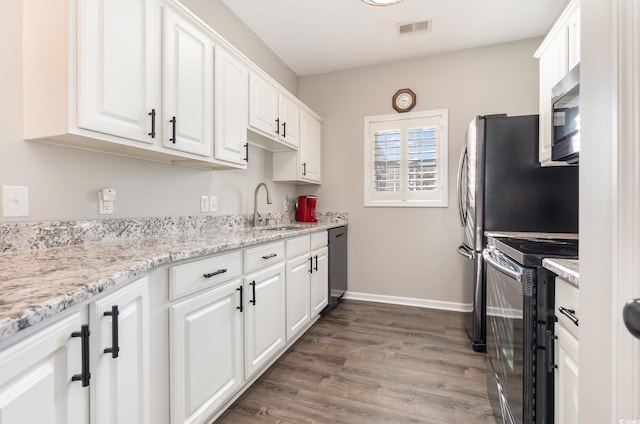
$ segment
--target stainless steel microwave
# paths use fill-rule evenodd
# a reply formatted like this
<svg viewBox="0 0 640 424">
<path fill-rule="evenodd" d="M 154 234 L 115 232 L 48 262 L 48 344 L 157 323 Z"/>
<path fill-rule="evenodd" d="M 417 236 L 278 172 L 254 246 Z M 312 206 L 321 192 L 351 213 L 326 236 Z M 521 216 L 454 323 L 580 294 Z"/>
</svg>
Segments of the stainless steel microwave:
<svg viewBox="0 0 640 424">
<path fill-rule="evenodd" d="M 580 143 L 580 110 L 579 106 L 580 92 L 580 65 L 578 64 L 557 84 L 552 88 L 552 160 L 557 161 L 565 161 L 571 164 L 577 164 L 579 161 Z"/>
</svg>

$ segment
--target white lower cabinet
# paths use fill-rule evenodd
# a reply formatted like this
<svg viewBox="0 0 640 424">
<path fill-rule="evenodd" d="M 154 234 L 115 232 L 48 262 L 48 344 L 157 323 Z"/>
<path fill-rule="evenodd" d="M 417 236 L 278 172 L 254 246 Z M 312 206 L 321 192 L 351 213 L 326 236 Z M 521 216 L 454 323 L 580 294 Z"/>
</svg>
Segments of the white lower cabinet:
<svg viewBox="0 0 640 424">
<path fill-rule="evenodd" d="M 576 286 L 560 278 L 556 278 L 556 307 L 555 311 L 557 318 L 555 326 L 556 341 L 554 354 L 557 367 L 554 376 L 554 422 L 565 424 L 578 423 L 578 401 L 579 379 L 578 363 L 579 357 L 578 325 L 579 309 L 579 291 Z"/>
<path fill-rule="evenodd" d="M 185 300 L 170 307 L 170 341 L 171 351 L 170 360 L 172 412 L 172 423 L 202 423 L 230 396 L 243 384 L 242 372 L 243 357 L 242 342 L 242 314 L 240 310 L 240 292 L 243 282 L 239 279 L 234 279 Z"/>
<path fill-rule="evenodd" d="M 91 350 L 91 422 L 95 424 L 113 424 L 130 422 L 150 424 L 149 373 L 149 335 L 148 278 L 145 277 L 89 305 L 92 344 L 96 347 Z"/>
<path fill-rule="evenodd" d="M 83 307 L 66 317 L 43 328 L 27 338 L 5 348 L 0 353 L 0 422 L 4 424 L 44 423 L 65 424 L 111 424 L 131 422 L 142 424 L 149 423 L 148 321 L 147 292 L 148 279 L 144 277 Z"/>
<path fill-rule="evenodd" d="M 244 297 L 245 365 L 245 379 L 251 378 L 255 372 L 272 359 L 285 344 L 285 267 L 283 262 L 246 276 L 244 282 Z"/>
<path fill-rule="evenodd" d="M 286 292 L 287 317 L 286 321 L 287 341 L 291 340 L 306 328 L 312 317 L 317 316 L 328 303 L 328 261 L 327 232 L 324 231 L 287 240 L 286 247 L 287 262 L 286 267 L 287 278 L 286 283 L 287 287 Z"/>
<path fill-rule="evenodd" d="M 82 374 L 82 346 L 81 339 L 70 335 L 79 331 L 87 322 L 86 310 L 75 313 L 20 342 L 0 352 L 0 421 L 4 424 L 45 423 L 58 424 L 84 424 L 89 422 L 89 387 L 83 387 L 82 381 L 72 381 L 72 376 Z"/>
</svg>

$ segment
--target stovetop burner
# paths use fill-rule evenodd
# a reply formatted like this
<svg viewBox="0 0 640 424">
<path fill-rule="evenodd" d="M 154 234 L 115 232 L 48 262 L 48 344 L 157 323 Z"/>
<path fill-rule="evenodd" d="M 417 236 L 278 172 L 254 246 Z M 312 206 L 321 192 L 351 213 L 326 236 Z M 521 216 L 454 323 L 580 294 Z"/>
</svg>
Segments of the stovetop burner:
<svg viewBox="0 0 640 424">
<path fill-rule="evenodd" d="M 544 258 L 555 258 L 578 259 L 578 239 L 553 239 L 531 238 L 494 238 L 495 247 L 515 260 L 525 266 L 540 266 Z"/>
</svg>

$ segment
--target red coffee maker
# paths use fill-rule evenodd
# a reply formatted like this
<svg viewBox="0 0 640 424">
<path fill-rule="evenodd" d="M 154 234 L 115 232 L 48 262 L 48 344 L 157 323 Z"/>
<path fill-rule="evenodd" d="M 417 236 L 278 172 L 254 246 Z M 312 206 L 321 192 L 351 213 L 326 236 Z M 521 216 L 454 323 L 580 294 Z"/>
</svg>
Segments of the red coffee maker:
<svg viewBox="0 0 640 424">
<path fill-rule="evenodd" d="M 315 212 L 317 200 L 317 196 L 309 195 L 304 195 L 298 197 L 296 204 L 296 221 L 303 222 L 317 222 L 317 219 L 315 215 Z"/>
</svg>

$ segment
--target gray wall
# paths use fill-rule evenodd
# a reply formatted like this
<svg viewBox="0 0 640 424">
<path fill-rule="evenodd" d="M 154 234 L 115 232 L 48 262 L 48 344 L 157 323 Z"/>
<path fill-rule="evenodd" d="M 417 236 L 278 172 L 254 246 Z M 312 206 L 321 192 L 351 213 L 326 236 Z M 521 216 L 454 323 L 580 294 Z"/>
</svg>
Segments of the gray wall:
<svg viewBox="0 0 640 424">
<path fill-rule="evenodd" d="M 271 154 L 254 148 L 250 151 L 252 160 L 248 171 L 204 171 L 23 141 L 22 135 L 22 44 L 22 10 L 19 0 L 3 3 L 3 12 L 0 16 L 0 50 L 3 54 L 0 78 L 0 185 L 25 185 L 29 187 L 30 214 L 28 218 L 0 218 L 0 222 L 34 221 L 70 219 L 90 219 L 106 217 L 97 214 L 97 190 L 108 187 L 117 189 L 116 214 L 107 217 L 178 216 L 199 214 L 199 195 L 218 195 L 219 214 L 252 211 L 253 189 L 259 181 L 268 181 L 273 190 L 274 204 L 268 209 L 264 203 L 264 193 L 261 194 L 261 210 L 281 211 L 284 195 L 295 196 L 295 186 L 271 182 Z M 186 0 L 185 4 L 229 40 L 234 43 L 250 58 L 292 92 L 297 92 L 297 76 L 258 39 L 221 1 Z"/>
<path fill-rule="evenodd" d="M 538 63 L 532 56 L 541 39 L 523 41 L 463 51 L 420 59 L 301 78 L 299 90 L 301 99 L 324 118 L 322 142 L 322 185 L 319 189 L 301 188 L 298 193 L 314 193 L 319 195 L 319 209 L 349 212 L 349 290 L 355 292 L 441 301 L 471 303 L 471 288 L 462 284 L 463 259 L 455 253 L 462 236 L 457 210 L 456 177 L 459 157 L 468 123 L 477 114 L 507 113 L 513 115 L 538 113 Z M 363 208 L 363 120 L 365 116 L 395 113 L 391 105 L 391 96 L 400 88 L 410 88 L 417 94 L 417 104 L 414 111 L 449 108 L 449 208 Z"/>
</svg>

